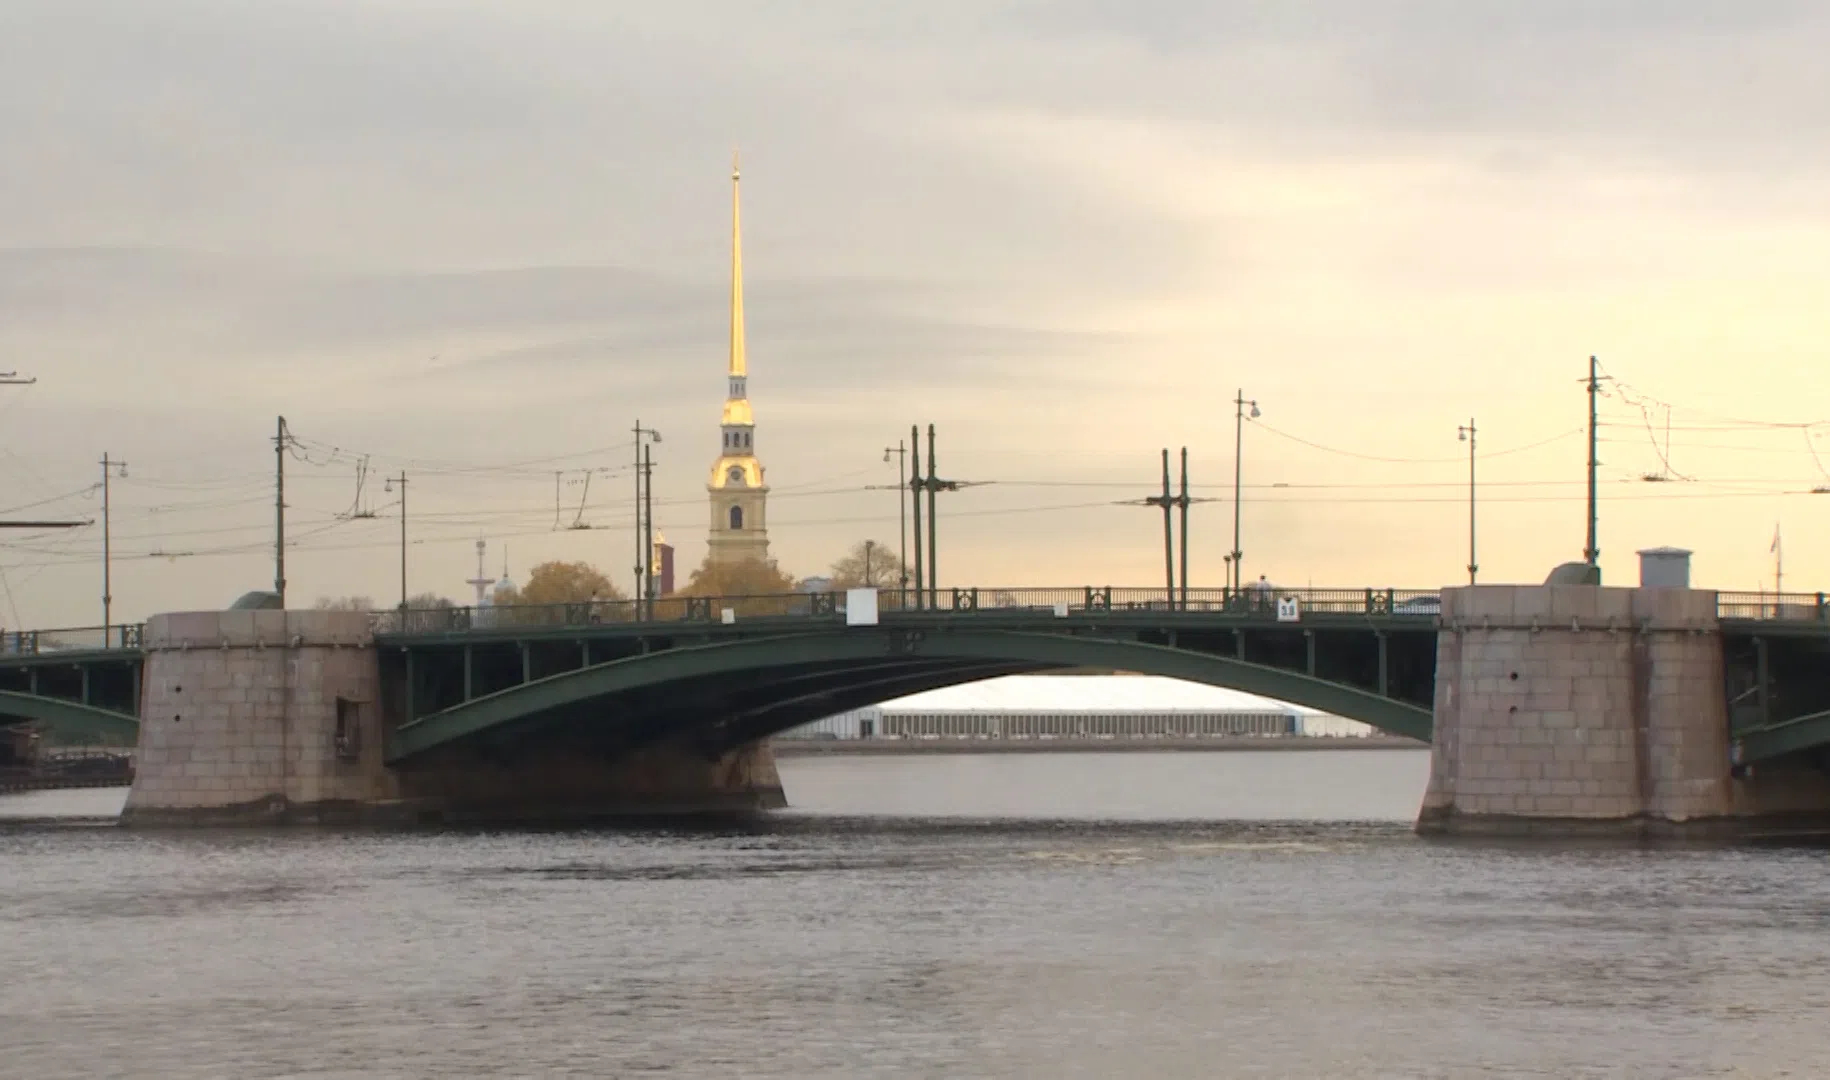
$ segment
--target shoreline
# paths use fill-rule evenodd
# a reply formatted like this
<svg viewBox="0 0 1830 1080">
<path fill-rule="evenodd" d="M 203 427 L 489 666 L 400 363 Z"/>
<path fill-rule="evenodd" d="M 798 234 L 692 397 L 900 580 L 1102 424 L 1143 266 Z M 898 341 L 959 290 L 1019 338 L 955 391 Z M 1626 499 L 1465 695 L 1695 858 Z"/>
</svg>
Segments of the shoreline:
<svg viewBox="0 0 1830 1080">
<path fill-rule="evenodd" d="M 769 742 L 777 757 L 822 756 L 880 756 L 950 754 L 1200 752 L 1296 752 L 1326 750 L 1428 750 L 1428 744 L 1398 736 L 1297 736 L 1263 737 L 987 739 L 967 738 L 903 739 L 776 739 Z"/>
</svg>

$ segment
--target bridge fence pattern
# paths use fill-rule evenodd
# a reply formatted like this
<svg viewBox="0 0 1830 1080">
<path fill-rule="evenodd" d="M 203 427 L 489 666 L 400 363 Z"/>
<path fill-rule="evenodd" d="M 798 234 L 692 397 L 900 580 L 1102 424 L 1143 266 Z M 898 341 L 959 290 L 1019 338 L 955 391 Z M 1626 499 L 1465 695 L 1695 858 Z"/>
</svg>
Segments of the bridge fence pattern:
<svg viewBox="0 0 1830 1080">
<path fill-rule="evenodd" d="M 954 588 L 930 590 L 879 589 L 877 603 L 881 613 L 945 615 L 1044 613 L 1080 617 L 1110 613 L 1201 613 L 1276 620 L 1280 609 L 1299 618 L 1304 615 L 1435 618 L 1440 610 L 1439 590 L 1377 588 L 1167 589 L 1163 587 L 1082 587 Z M 598 600 L 560 604 L 379 610 L 370 614 L 372 631 L 382 635 L 442 634 L 504 629 L 613 624 L 717 623 L 730 618 L 832 618 L 845 613 L 847 594 L 841 591 L 730 596 L 673 595 L 649 600 Z M 67 652 L 140 651 L 144 624 L 115 625 L 0 632 L 0 658 Z M 1721 619 L 1830 624 L 1830 593 L 1718 592 L 1717 609 Z"/>
</svg>

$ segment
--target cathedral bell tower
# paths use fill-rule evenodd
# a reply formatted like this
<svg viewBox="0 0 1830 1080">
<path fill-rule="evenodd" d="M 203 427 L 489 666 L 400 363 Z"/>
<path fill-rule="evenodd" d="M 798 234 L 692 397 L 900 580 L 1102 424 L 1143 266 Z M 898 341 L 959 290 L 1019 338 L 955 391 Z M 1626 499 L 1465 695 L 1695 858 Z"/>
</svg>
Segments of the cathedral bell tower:
<svg viewBox="0 0 1830 1080">
<path fill-rule="evenodd" d="M 709 561 L 718 565 L 767 560 L 766 505 L 767 490 L 762 466 L 755 454 L 753 413 L 747 396 L 747 366 L 743 309 L 739 174 L 735 155 L 733 159 L 731 301 L 727 396 L 721 420 L 722 452 L 712 468 L 708 488 L 710 506 Z"/>
</svg>

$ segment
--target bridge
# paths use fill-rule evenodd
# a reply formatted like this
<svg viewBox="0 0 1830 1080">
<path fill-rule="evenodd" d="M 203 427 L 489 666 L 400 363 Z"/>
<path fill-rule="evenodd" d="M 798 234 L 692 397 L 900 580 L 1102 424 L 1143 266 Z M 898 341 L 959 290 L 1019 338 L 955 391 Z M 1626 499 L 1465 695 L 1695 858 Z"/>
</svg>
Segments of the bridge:
<svg viewBox="0 0 1830 1080">
<path fill-rule="evenodd" d="M 1278 590 L 1274 593 L 1080 587 L 940 590 L 924 596 L 882 592 L 875 620 L 863 625 L 846 610 L 846 593 L 824 593 L 378 612 L 368 617 L 379 659 L 385 764 L 398 767 L 457 743 L 500 754 L 564 731 L 570 744 L 613 757 L 664 740 L 684 739 L 710 757 L 826 715 L 924 690 L 1003 675 L 1092 668 L 1155 674 L 1241 690 L 1358 720 L 1385 732 L 1430 741 L 1440 605 L 1435 592 L 1384 588 Z M 1723 640 L 1725 694 L 1740 761 L 1754 763 L 1830 746 L 1830 609 L 1824 594 L 1771 595 L 1720 593 L 1716 599 Z M 133 742 L 141 703 L 141 626 L 10 633 L 0 640 L 0 719 L 36 722 L 54 742 Z"/>
</svg>

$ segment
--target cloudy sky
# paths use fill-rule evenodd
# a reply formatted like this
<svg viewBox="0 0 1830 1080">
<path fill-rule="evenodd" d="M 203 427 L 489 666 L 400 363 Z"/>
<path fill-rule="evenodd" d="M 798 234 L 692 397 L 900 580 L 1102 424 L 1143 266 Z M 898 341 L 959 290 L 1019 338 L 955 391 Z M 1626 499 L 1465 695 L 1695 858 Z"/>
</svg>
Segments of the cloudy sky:
<svg viewBox="0 0 1830 1080">
<path fill-rule="evenodd" d="M 1223 3 L 1173 0 L 606 4 L 603 0 L 0 0 L 0 365 L 39 382 L 0 390 L 0 502 L 9 517 L 97 517 L 101 453 L 129 461 L 113 488 L 116 617 L 222 604 L 271 580 L 272 431 L 281 413 L 302 442 L 288 476 L 292 596 L 398 595 L 397 507 L 380 476 L 408 472 L 411 587 L 464 596 L 478 536 L 518 574 L 543 557 L 587 558 L 628 579 L 631 426 L 658 427 L 657 518 L 688 564 L 702 556 L 725 355 L 729 155 L 742 147 L 752 387 L 770 485 L 773 551 L 791 572 L 816 574 L 856 538 L 896 542 L 896 497 L 881 453 L 914 423 L 938 425 L 943 474 L 987 483 L 944 499 L 943 584 L 1150 583 L 1160 579 L 1160 518 L 1117 502 L 1150 494 L 1161 446 L 1189 446 L 1195 483 L 1194 584 L 1219 584 L 1232 539 L 1233 395 L 1242 387 L 1264 413 L 1244 431 L 1246 573 L 1292 584 L 1432 586 L 1466 577 L 1466 456 L 1457 425 L 1479 425 L 1482 579 L 1535 580 L 1582 549 L 1586 357 L 1604 362 L 1602 562 L 1612 581 L 1631 580 L 1637 547 L 1693 547 L 1699 583 L 1727 588 L 1771 587 L 1773 529 L 1784 523 L 1787 588 L 1830 588 L 1830 438 L 1824 317 L 1830 284 L 1830 15 L 1820 3 L 1597 0 Z M 0 621 L 10 626 L 100 622 L 100 528 L 5 536 Z"/>
</svg>

